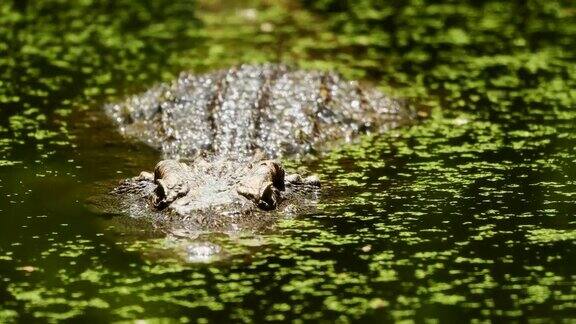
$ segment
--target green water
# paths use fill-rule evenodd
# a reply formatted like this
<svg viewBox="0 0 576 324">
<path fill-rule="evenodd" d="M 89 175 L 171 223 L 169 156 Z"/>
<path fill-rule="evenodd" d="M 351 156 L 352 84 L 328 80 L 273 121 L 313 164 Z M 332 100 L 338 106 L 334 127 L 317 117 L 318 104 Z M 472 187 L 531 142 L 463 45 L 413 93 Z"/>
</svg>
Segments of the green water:
<svg viewBox="0 0 576 324">
<path fill-rule="evenodd" d="M 525 321 L 576 320 L 576 8 L 570 1 L 408 1 L 400 3 L 377 1 L 238 1 L 77 1 L 47 0 L 0 2 L 0 266 L 0 322 L 160 319 L 186 322 L 297 321 Z M 337 70 L 350 78 L 369 80 L 386 91 L 433 110 L 426 121 L 381 135 L 367 137 L 307 162 L 289 161 L 290 165 L 318 173 L 325 184 L 317 212 L 279 221 L 276 229 L 266 233 L 245 233 L 234 236 L 207 233 L 196 240 L 220 245 L 223 255 L 207 263 L 186 263 L 181 259 L 183 242 L 155 237 L 142 228 L 94 212 L 86 202 L 110 183 L 152 167 L 159 157 L 154 150 L 122 139 L 100 113 L 100 105 L 175 76 L 182 68 L 203 71 L 238 63 L 280 61 L 311 67 Z"/>
</svg>

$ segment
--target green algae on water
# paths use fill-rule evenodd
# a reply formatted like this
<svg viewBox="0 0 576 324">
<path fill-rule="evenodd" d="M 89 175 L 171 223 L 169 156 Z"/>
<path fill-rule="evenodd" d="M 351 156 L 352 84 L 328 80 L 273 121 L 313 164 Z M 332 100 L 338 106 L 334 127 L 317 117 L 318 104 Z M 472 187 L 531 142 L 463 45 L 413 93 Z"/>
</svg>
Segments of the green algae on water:
<svg viewBox="0 0 576 324">
<path fill-rule="evenodd" d="M 562 1 L 503 2 L 499 1 L 408 1 L 400 3 L 369 1 L 198 1 L 115 1 L 89 0 L 78 3 L 50 0 L 14 6 L 12 1 L 0 3 L 0 54 L 0 123 L 0 162 L 0 216 L 0 322 L 33 321 L 115 321 L 143 319 L 189 322 L 230 321 L 450 321 L 456 318 L 472 321 L 556 321 L 572 319 L 576 310 L 575 197 L 576 116 L 575 13 L 572 3 Z M 98 182 L 140 172 L 142 164 L 159 158 L 144 148 L 128 144 L 113 136 L 89 147 L 87 137 L 98 137 L 82 118 L 74 117 L 80 109 L 97 111 L 101 102 L 144 89 L 157 81 L 170 79 L 181 69 L 203 71 L 242 63 L 280 61 L 305 67 L 336 70 L 349 78 L 371 82 L 386 92 L 434 109 L 427 120 L 383 134 L 372 134 L 305 161 L 290 161 L 290 165 L 319 174 L 326 185 L 316 210 L 300 217 L 282 220 L 269 232 L 232 235 L 204 234 L 191 241 L 140 237 L 105 226 L 110 215 L 94 215 L 82 207 L 82 185 L 94 186 Z M 187 244 L 209 243 L 220 247 L 221 253 L 205 262 L 186 259 Z"/>
</svg>

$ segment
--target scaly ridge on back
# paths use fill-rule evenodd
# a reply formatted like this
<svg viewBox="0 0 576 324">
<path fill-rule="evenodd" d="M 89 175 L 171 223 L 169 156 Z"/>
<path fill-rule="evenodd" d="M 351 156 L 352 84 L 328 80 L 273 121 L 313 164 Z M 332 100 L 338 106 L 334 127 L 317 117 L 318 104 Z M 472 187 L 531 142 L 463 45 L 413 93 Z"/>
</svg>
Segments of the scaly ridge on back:
<svg viewBox="0 0 576 324">
<path fill-rule="evenodd" d="M 284 65 L 265 64 L 261 65 L 242 65 L 238 67 L 199 75 L 183 73 L 173 82 L 156 86 L 140 95 L 132 96 L 123 102 L 106 106 L 106 111 L 120 126 L 122 132 L 160 149 L 165 158 L 189 158 L 202 154 L 233 157 L 250 157 L 260 150 L 271 158 L 321 151 L 324 146 L 333 142 L 350 140 L 359 134 L 368 131 L 379 132 L 394 127 L 410 117 L 408 112 L 399 101 L 391 99 L 373 88 L 361 86 L 358 82 L 345 80 L 336 73 L 295 69 Z"/>
</svg>

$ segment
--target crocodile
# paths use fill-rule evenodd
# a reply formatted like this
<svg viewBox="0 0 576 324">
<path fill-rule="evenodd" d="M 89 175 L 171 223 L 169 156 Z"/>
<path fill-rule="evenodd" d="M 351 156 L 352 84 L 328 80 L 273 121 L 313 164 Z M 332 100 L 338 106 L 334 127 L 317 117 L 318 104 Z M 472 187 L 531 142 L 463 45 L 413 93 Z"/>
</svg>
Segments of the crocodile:
<svg viewBox="0 0 576 324">
<path fill-rule="evenodd" d="M 184 226 L 191 222 L 212 222 L 224 219 L 229 226 L 235 217 L 259 218 L 271 211 L 289 213 L 316 200 L 319 192 L 320 180 L 314 175 L 305 177 L 295 173 L 287 173 L 279 161 L 286 156 L 301 157 L 323 151 L 339 143 L 354 140 L 359 134 L 385 131 L 411 119 L 412 114 L 401 101 L 390 98 L 375 88 L 345 79 L 337 73 L 302 69 L 280 64 L 240 65 L 239 66 L 203 74 L 184 72 L 174 81 L 157 85 L 142 94 L 132 96 L 121 102 L 104 106 L 106 113 L 114 120 L 122 134 L 139 140 L 159 150 L 163 158 L 150 173 L 145 171 L 136 176 L 122 181 L 112 192 L 126 201 L 127 210 L 134 215 L 154 214 L 164 222 L 168 219 Z"/>
</svg>

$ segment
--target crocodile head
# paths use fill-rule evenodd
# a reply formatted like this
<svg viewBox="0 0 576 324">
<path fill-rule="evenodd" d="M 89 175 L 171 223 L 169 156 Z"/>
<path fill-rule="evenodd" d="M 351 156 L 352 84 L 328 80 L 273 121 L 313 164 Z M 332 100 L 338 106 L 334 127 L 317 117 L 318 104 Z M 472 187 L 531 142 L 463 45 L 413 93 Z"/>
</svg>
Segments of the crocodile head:
<svg viewBox="0 0 576 324">
<path fill-rule="evenodd" d="M 188 164 L 175 160 L 162 160 L 156 166 L 153 173 L 143 171 L 139 176 L 122 181 L 118 187 L 114 189 L 112 193 L 146 200 L 149 209 L 153 211 L 171 212 L 184 216 L 190 217 L 196 214 L 203 214 L 210 213 L 224 215 L 240 214 L 250 211 L 267 211 L 280 210 L 290 204 L 290 200 L 296 196 L 301 197 L 303 192 L 313 197 L 320 187 L 320 180 L 315 176 L 302 177 L 298 174 L 287 174 L 279 162 L 273 160 L 259 159 L 244 161 L 221 159 L 210 161 L 199 158 Z"/>
</svg>

